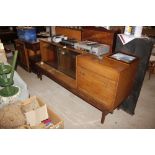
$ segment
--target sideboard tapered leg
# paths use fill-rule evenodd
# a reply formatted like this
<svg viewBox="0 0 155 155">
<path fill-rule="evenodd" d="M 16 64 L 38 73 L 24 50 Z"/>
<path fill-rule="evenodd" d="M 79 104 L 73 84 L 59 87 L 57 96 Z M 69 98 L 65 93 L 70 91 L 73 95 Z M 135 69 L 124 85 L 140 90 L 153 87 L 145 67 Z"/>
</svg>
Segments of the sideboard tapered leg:
<svg viewBox="0 0 155 155">
<path fill-rule="evenodd" d="M 101 121 L 102 125 L 104 123 L 105 117 L 107 113 L 106 112 L 102 112 L 102 116 Z"/>
</svg>

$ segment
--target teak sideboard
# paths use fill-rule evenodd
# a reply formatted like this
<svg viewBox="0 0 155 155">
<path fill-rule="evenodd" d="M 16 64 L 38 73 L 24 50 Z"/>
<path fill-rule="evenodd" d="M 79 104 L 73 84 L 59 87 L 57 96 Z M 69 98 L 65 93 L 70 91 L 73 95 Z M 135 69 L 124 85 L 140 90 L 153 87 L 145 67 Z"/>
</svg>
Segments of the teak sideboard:
<svg viewBox="0 0 155 155">
<path fill-rule="evenodd" d="M 40 39 L 40 41 L 35 43 L 30 43 L 19 40 L 15 40 L 16 48 L 19 52 L 19 57 L 20 63 L 27 71 L 31 71 L 31 66 L 35 68 L 38 76 L 41 80 L 43 74 L 49 77 L 57 82 L 69 90 L 73 93 L 81 98 L 98 109 L 102 111 L 101 123 L 103 123 L 106 115 L 120 105 L 122 101 L 126 99 L 131 91 L 133 84 L 135 75 L 139 60 L 137 58 L 133 61 L 131 63 L 127 63 L 113 59 L 110 56 L 114 50 L 116 33 L 112 31 L 105 30 L 104 28 L 90 27 L 83 27 L 79 29 L 70 28 L 62 27 L 55 27 L 56 34 L 60 35 L 64 35 L 71 39 L 75 39 L 79 41 L 88 40 L 106 44 L 110 46 L 110 52 L 101 59 L 94 55 L 92 55 L 85 51 L 80 50 L 67 46 L 57 43 L 55 43 L 48 39 Z M 36 56 L 41 54 L 41 61 L 31 64 L 30 60 L 35 54 Z"/>
<path fill-rule="evenodd" d="M 42 61 L 36 64 L 38 69 L 37 74 L 38 72 L 38 77 L 42 78 L 43 74 L 49 77 L 57 82 L 66 88 L 92 105 L 102 111 L 101 123 L 103 123 L 105 118 L 106 114 L 113 111 L 128 95 L 132 89 L 134 78 L 136 73 L 136 69 L 138 65 L 138 57 L 132 63 L 127 63 L 113 59 L 109 56 L 104 56 L 102 60 L 98 59 L 95 55 L 92 55 L 84 51 L 79 50 L 69 47 L 64 46 L 60 44 L 54 43 L 54 42 L 41 39 L 40 42 L 40 47 L 41 57 Z"/>
</svg>

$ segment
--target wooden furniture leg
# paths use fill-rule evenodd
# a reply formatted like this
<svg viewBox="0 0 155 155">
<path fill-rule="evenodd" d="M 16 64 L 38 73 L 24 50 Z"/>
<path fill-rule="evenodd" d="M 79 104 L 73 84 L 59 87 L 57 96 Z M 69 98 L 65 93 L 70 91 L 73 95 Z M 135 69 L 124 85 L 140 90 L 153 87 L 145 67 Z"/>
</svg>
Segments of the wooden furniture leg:
<svg viewBox="0 0 155 155">
<path fill-rule="evenodd" d="M 151 74 L 155 73 L 154 72 L 155 66 L 155 62 L 150 62 L 149 71 L 149 81 L 151 77 Z"/>
<path fill-rule="evenodd" d="M 42 79 L 42 74 L 39 68 L 37 68 L 37 76 L 41 81 Z"/>
<path fill-rule="evenodd" d="M 117 110 L 120 110 L 121 105 L 120 104 L 117 108 Z"/>
<path fill-rule="evenodd" d="M 152 69 L 151 65 L 152 65 L 150 61 L 149 64 L 149 79 L 150 81 L 151 73 L 151 69 Z"/>
<path fill-rule="evenodd" d="M 102 113 L 101 122 L 103 125 L 105 118 L 105 117 L 107 113 L 108 112 L 103 111 Z"/>
<path fill-rule="evenodd" d="M 38 76 L 38 77 L 41 81 L 42 79 L 42 75 L 39 71 Z"/>
<path fill-rule="evenodd" d="M 154 73 L 155 65 L 155 56 L 153 55 L 151 55 L 149 63 L 149 81 L 151 77 L 151 73 L 152 75 Z"/>
</svg>

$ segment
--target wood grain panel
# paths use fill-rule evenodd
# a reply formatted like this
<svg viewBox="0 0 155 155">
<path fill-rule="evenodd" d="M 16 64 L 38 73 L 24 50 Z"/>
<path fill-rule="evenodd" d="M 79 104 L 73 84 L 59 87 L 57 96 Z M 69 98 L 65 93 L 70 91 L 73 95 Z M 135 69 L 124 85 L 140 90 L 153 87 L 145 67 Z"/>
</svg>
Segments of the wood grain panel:
<svg viewBox="0 0 155 155">
<path fill-rule="evenodd" d="M 116 91 L 116 82 L 106 78 L 97 74 L 92 73 L 92 72 L 81 67 L 78 67 L 78 76 L 77 83 L 78 89 L 92 97 L 96 100 L 100 101 L 102 103 L 107 107 L 107 109 L 111 110 L 113 108 L 114 98 Z"/>
<path fill-rule="evenodd" d="M 114 110 L 129 94 L 132 88 L 133 84 L 134 77 L 136 73 L 136 69 L 138 64 L 138 59 L 137 59 L 130 64 L 115 60 L 109 57 L 105 57 L 102 61 L 98 59 L 98 60 L 93 56 L 89 54 L 84 54 L 86 55 L 81 55 L 77 57 L 77 86 L 80 91 L 92 97 L 96 100 L 100 101 L 100 103 L 110 111 Z"/>
<path fill-rule="evenodd" d="M 40 61 L 39 63 L 35 64 L 37 65 L 39 70 L 43 70 L 43 72 L 47 72 L 44 74 L 47 75 L 51 78 L 52 77 L 56 78 L 58 81 L 61 81 L 66 84 L 70 87 L 72 88 L 76 88 L 76 80 L 72 78 L 71 78 L 65 74 L 60 71 L 59 71 L 51 66 L 49 66 L 49 65 L 45 63 L 41 65 Z"/>
<path fill-rule="evenodd" d="M 97 42 L 109 45 L 110 47 L 110 52 L 111 54 L 114 48 L 115 37 L 115 33 L 114 31 L 106 30 L 102 28 L 86 27 L 84 27 L 82 31 L 82 40 L 88 40 Z"/>
<path fill-rule="evenodd" d="M 56 52 L 54 46 L 51 45 L 51 44 L 41 41 L 40 42 L 40 49 L 42 61 L 46 61 L 44 62 L 48 61 L 52 61 L 51 62 L 56 59 Z"/>
<path fill-rule="evenodd" d="M 123 100 L 127 98 L 130 93 L 132 89 L 136 73 L 136 72 L 138 65 L 139 61 L 137 58 L 137 60 L 130 64 L 126 64 L 125 62 L 125 65 L 128 65 L 128 68 L 121 72 L 119 78 L 117 90 L 120 93 L 117 93 L 115 100 L 114 107 L 116 108 Z M 122 63 L 123 66 L 124 64 L 123 62 L 119 62 Z"/>
<path fill-rule="evenodd" d="M 81 41 L 81 30 L 80 30 L 69 28 L 57 26 L 56 25 L 55 30 L 56 34 L 59 35 L 64 35 L 68 37 L 69 38 L 71 38 Z"/>
<path fill-rule="evenodd" d="M 85 55 L 81 55 L 77 56 L 77 65 L 85 68 L 95 73 L 93 74 L 97 74 L 96 73 L 100 75 L 108 78 L 109 79 L 114 80 L 118 80 L 118 72 L 119 72 L 124 69 L 124 66 L 121 66 L 116 63 L 113 63 L 113 61 L 108 61 L 110 60 L 105 57 L 106 58 L 102 58 L 105 60 L 101 60 L 96 57 L 96 56 L 88 54 L 83 54 Z"/>
</svg>

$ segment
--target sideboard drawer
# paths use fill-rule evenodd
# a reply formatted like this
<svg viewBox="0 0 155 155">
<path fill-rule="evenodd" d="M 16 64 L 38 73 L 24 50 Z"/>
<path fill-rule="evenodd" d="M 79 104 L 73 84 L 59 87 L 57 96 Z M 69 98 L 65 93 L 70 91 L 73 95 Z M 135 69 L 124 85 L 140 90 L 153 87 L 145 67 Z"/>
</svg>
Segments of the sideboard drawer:
<svg viewBox="0 0 155 155">
<path fill-rule="evenodd" d="M 78 67 L 77 70 L 77 83 L 78 89 L 86 94 L 87 94 L 105 105 L 108 109 L 111 109 L 113 107 L 114 101 L 116 90 L 117 84 L 116 82 L 112 80 L 94 73 L 82 67 Z"/>
<path fill-rule="evenodd" d="M 95 57 L 96 56 L 90 55 L 90 58 L 88 54 L 88 58 L 87 56 L 83 56 L 82 58 L 81 54 L 79 57 L 78 55 L 77 62 L 78 66 L 85 68 L 85 69 L 95 73 L 96 74 L 100 74 L 98 75 L 103 76 L 109 79 L 116 81 L 118 80 L 119 76 L 118 71 L 113 68 L 106 65 L 104 65 L 104 62 L 105 60 L 102 61 Z"/>
</svg>

